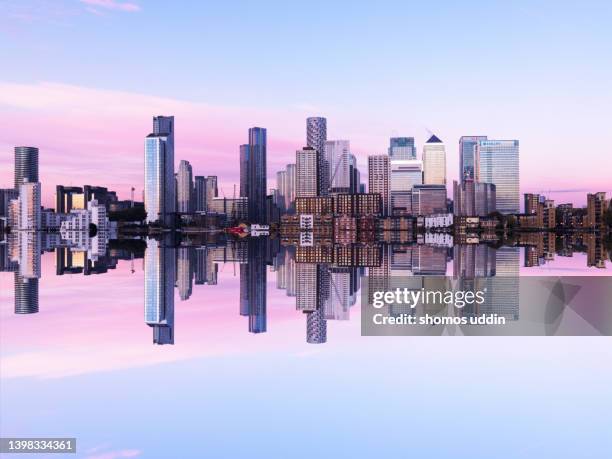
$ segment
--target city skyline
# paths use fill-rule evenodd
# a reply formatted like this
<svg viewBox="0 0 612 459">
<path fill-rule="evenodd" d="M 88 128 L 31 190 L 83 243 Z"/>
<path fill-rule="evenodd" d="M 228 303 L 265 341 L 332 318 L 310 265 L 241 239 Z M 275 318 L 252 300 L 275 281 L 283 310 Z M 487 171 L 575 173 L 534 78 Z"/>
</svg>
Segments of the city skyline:
<svg viewBox="0 0 612 459">
<path fill-rule="evenodd" d="M 0 55 L 7 65 L 0 80 L 0 120 L 5 128 L 0 143 L 0 164 L 7 164 L 16 144 L 40 147 L 44 206 L 51 207 L 51 186 L 95 183 L 100 174 L 113 180 L 107 185 L 126 199 L 132 186 L 142 191 L 142 132 L 149 132 L 149 116 L 158 113 L 174 114 L 180 126 L 175 147 L 176 159 L 188 159 L 200 175 L 218 174 L 220 187 L 226 190 L 238 182 L 237 168 L 229 161 L 250 126 L 262 126 L 268 129 L 268 188 L 275 172 L 288 163 L 304 143 L 304 120 L 312 115 L 327 117 L 327 139 L 349 139 L 361 172 L 367 169 L 367 156 L 386 153 L 390 137 L 414 137 L 419 154 L 431 130 L 447 143 L 447 187 L 459 177 L 458 141 L 461 136 L 486 135 L 494 139 L 521 139 L 521 192 L 545 193 L 558 201 L 585 205 L 584 192 L 598 190 L 612 193 L 610 181 L 603 169 L 596 166 L 602 157 L 599 148 L 583 147 L 595 132 L 604 150 L 612 144 L 612 135 L 607 126 L 612 98 L 609 88 L 612 66 L 604 58 L 610 33 L 605 18 L 612 12 L 610 3 L 592 2 L 596 15 L 587 7 L 516 2 L 509 5 L 439 3 L 434 9 L 422 4 L 386 3 L 373 13 L 366 5 L 327 4 L 325 16 L 301 5 L 294 14 L 272 4 L 244 7 L 254 22 L 236 16 L 228 5 L 191 5 L 189 17 L 184 10 L 173 11 L 174 19 L 166 22 L 160 5 L 136 2 L 138 11 L 99 9 L 102 15 L 92 14 L 84 3 L 59 0 L 55 2 L 8 2 L 0 22 Z M 155 52 L 144 39 L 150 27 L 162 27 L 169 32 Z M 245 36 L 266 51 L 265 65 L 260 65 L 243 47 Z M 162 50 L 173 57 L 167 66 L 154 69 L 155 56 Z M 304 69 L 314 49 L 327 49 L 314 66 Z M 0 186 L 8 187 L 13 180 L 0 167 Z M 237 23 L 233 33 L 219 25 L 230 18 Z M 199 43 L 187 53 L 181 46 L 185 39 Z M 435 37 L 427 32 L 432 20 L 441 26 Z M 362 27 L 370 31 L 368 40 L 351 32 Z M 82 63 L 93 47 L 101 58 Z M 424 45 L 410 38 L 412 34 L 428 37 Z M 238 62 L 252 63 L 248 77 Z M 403 32 L 404 18 L 410 18 L 411 32 Z M 256 22 L 266 26 L 246 35 Z M 497 27 L 500 18 L 513 27 Z M 465 59 L 468 52 L 476 57 L 472 64 Z M 547 174 L 540 173 L 541 164 L 548 164 Z M 341 30 L 353 39 L 339 39 Z M 560 22 L 573 25 L 560 31 Z M 393 72 L 380 72 L 393 63 Z M 581 161 L 574 161 L 579 148 Z"/>
</svg>

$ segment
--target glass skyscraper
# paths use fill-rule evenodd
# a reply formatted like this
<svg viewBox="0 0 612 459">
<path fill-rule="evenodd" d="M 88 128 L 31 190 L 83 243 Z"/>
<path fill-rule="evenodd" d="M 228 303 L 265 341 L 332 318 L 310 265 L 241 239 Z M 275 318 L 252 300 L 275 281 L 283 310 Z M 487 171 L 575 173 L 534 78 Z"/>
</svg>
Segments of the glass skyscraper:
<svg viewBox="0 0 612 459">
<path fill-rule="evenodd" d="M 466 179 L 478 180 L 477 176 L 477 164 L 475 164 L 476 147 L 481 140 L 487 140 L 487 136 L 462 136 L 459 141 L 459 157 L 460 161 L 459 168 L 459 178 L 461 184 Z"/>
<path fill-rule="evenodd" d="M 248 198 L 248 220 L 252 223 L 266 223 L 267 219 L 266 212 L 267 178 L 267 151 L 266 128 L 255 127 L 249 129 L 249 143 L 240 146 L 240 196 Z"/>
<path fill-rule="evenodd" d="M 520 213 L 520 200 L 519 155 L 519 140 L 482 140 L 478 142 L 476 153 L 476 162 L 478 165 L 478 179 L 480 182 L 491 183 L 496 186 L 496 205 L 497 211 L 505 214 Z"/>
<path fill-rule="evenodd" d="M 147 222 L 159 221 L 167 225 L 172 224 L 175 206 L 174 149 L 174 116 L 156 116 L 153 121 L 154 127 L 153 132 L 146 137 L 145 142 L 145 209 L 147 213 Z"/>
<path fill-rule="evenodd" d="M 23 146 L 14 147 L 14 186 L 15 190 L 19 190 L 20 185 L 25 182 L 39 182 L 38 163 L 39 152 L 38 148 Z"/>
<path fill-rule="evenodd" d="M 415 142 L 413 137 L 391 137 L 390 140 L 390 146 L 388 150 L 388 153 L 391 160 L 407 160 L 416 159 L 416 151 Z"/>
<path fill-rule="evenodd" d="M 325 143 L 327 140 L 327 120 L 323 117 L 307 117 L 306 146 L 316 149 L 317 155 L 317 191 L 318 195 L 323 196 L 328 195 L 330 186 L 330 177 L 329 164 L 325 161 L 324 152 Z"/>
</svg>

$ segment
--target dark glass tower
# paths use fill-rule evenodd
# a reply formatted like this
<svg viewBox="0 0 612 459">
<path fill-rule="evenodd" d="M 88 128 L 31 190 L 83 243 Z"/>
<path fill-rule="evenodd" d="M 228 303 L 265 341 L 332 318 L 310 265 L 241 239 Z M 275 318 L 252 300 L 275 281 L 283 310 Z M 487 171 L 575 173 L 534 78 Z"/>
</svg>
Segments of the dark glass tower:
<svg viewBox="0 0 612 459">
<path fill-rule="evenodd" d="M 266 210 L 267 168 L 266 155 L 266 147 L 267 143 L 266 136 L 266 128 L 255 127 L 249 129 L 249 141 L 248 145 L 241 145 L 240 150 L 240 195 L 248 197 L 248 219 L 250 223 L 267 223 Z"/>
<path fill-rule="evenodd" d="M 39 152 L 38 148 L 23 146 L 14 147 L 15 168 L 14 169 L 14 188 L 18 191 L 20 185 L 25 181 L 34 183 L 39 181 L 38 166 L 38 162 Z"/>
</svg>

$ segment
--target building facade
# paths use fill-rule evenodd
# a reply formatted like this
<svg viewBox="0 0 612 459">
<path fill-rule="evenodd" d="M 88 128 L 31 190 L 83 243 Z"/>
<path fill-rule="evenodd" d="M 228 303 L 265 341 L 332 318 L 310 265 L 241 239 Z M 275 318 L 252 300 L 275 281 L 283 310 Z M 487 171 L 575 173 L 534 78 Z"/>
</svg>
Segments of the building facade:
<svg viewBox="0 0 612 459">
<path fill-rule="evenodd" d="M 504 214 L 516 214 L 520 213 L 520 194 L 519 159 L 519 140 L 482 140 L 478 142 L 476 152 L 476 164 L 478 164 L 478 178 L 480 182 L 491 183 L 496 186 L 496 207 L 498 211 Z"/>
<path fill-rule="evenodd" d="M 477 176 L 478 168 L 476 162 L 476 148 L 480 140 L 487 140 L 487 136 L 462 136 L 459 141 L 459 179 L 460 183 L 467 179 L 478 181 L 479 179 Z"/>
<path fill-rule="evenodd" d="M 180 160 L 177 176 L 177 211 L 181 213 L 193 213 L 195 208 L 194 203 L 194 196 L 193 173 L 191 164 L 185 160 Z"/>
<path fill-rule="evenodd" d="M 432 135 L 425 144 L 423 150 L 423 183 L 430 185 L 446 185 L 446 153 L 444 144 L 437 136 Z"/>
<path fill-rule="evenodd" d="M 390 155 L 372 155 L 368 157 L 368 178 L 369 192 L 380 194 L 382 202 L 382 215 L 385 216 L 389 215 L 391 202 L 390 197 Z M 404 147 L 396 147 L 399 148 L 406 148 Z"/>
<path fill-rule="evenodd" d="M 319 189 L 318 180 L 320 176 L 318 167 L 320 156 L 315 147 L 308 146 L 296 151 L 296 171 L 295 175 L 296 183 L 296 197 L 314 197 L 319 195 Z"/>
<path fill-rule="evenodd" d="M 413 137 L 391 137 L 390 140 L 390 145 L 388 151 L 388 155 L 391 160 L 416 160 L 416 151 L 415 142 Z"/>
</svg>

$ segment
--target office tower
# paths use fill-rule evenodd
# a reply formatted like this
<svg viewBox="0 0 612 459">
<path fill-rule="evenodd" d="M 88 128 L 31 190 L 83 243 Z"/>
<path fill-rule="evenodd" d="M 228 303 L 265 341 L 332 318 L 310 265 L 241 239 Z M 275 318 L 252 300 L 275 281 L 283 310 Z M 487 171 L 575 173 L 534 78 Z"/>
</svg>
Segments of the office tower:
<svg viewBox="0 0 612 459">
<path fill-rule="evenodd" d="M 144 313 L 145 323 L 153 329 L 153 343 L 158 344 L 174 344 L 174 297 L 175 269 L 175 249 L 156 239 L 148 239 L 147 244 L 147 249 L 145 253 L 145 291 L 144 298 L 145 304 Z"/>
<path fill-rule="evenodd" d="M 390 213 L 393 215 L 406 215 L 411 214 L 412 190 L 415 185 L 419 185 L 423 183 L 423 163 L 419 160 L 394 160 L 390 162 Z"/>
<path fill-rule="evenodd" d="M 194 183 L 194 212 L 202 212 L 206 211 L 206 178 L 203 176 L 195 176 Z"/>
<path fill-rule="evenodd" d="M 296 174 L 296 164 L 291 163 L 286 165 L 286 187 L 284 196 L 285 200 L 285 208 L 289 213 L 293 213 L 295 209 L 295 202 L 297 181 Z"/>
<path fill-rule="evenodd" d="M 412 212 L 414 215 L 425 216 L 440 213 L 446 213 L 447 205 L 446 201 L 447 195 L 446 185 L 434 185 L 422 184 L 420 185 L 414 185 L 412 192 Z"/>
<path fill-rule="evenodd" d="M 176 210 L 174 167 L 174 117 L 156 116 L 153 120 L 153 132 L 146 137 L 145 142 L 145 193 L 144 197 L 148 223 L 160 221 L 164 225 L 172 225 L 174 221 L 174 214 Z"/>
<path fill-rule="evenodd" d="M 19 188 L 19 230 L 32 231 L 37 231 L 41 229 L 41 185 L 37 182 L 23 182 Z"/>
<path fill-rule="evenodd" d="M 479 177 L 477 176 L 478 170 L 476 162 L 476 148 L 480 140 L 487 140 L 487 136 L 462 136 L 459 141 L 459 156 L 460 160 L 459 169 L 459 179 L 460 183 L 467 179 L 471 179 L 475 181 L 479 181 Z"/>
<path fill-rule="evenodd" d="M 541 199 L 539 194 L 525 193 L 524 196 L 524 213 L 531 215 L 537 215 L 538 213 L 540 203 Z"/>
<path fill-rule="evenodd" d="M 436 136 L 433 134 L 425 144 L 423 150 L 423 184 L 440 185 L 446 185 L 446 155 L 444 143 Z"/>
<path fill-rule="evenodd" d="M 349 176 L 350 178 L 349 193 L 354 194 L 359 193 L 359 187 L 361 179 L 361 175 L 357 165 L 357 160 L 354 154 L 349 154 Z"/>
<path fill-rule="evenodd" d="M 266 223 L 266 207 L 267 185 L 266 158 L 266 128 L 253 127 L 249 129 L 249 144 L 240 145 L 240 196 L 248 198 L 248 218 L 250 223 Z"/>
<path fill-rule="evenodd" d="M 419 160 L 398 160 L 396 161 L 390 161 L 391 173 L 391 192 L 398 192 L 411 191 L 414 185 L 418 185 L 423 184 L 423 162 Z"/>
<path fill-rule="evenodd" d="M 372 155 L 368 157 L 368 184 L 370 193 L 376 193 L 380 194 L 382 201 L 382 215 L 385 216 L 389 215 L 390 207 L 390 163 L 388 155 Z M 397 147 L 401 149 L 405 147 Z"/>
<path fill-rule="evenodd" d="M 287 182 L 287 174 L 286 170 L 282 170 L 277 172 L 276 178 L 277 186 L 276 190 L 278 195 L 277 202 L 280 211 L 283 213 L 286 211 L 285 198 L 287 191 L 286 192 Z"/>
<path fill-rule="evenodd" d="M 212 200 L 218 196 L 218 185 L 217 176 L 206 176 L 206 212 L 212 203 Z"/>
<path fill-rule="evenodd" d="M 39 148 L 23 146 L 14 147 L 14 186 L 15 190 L 19 190 L 20 185 L 25 182 L 39 182 L 39 169 L 38 165 L 39 159 Z"/>
<path fill-rule="evenodd" d="M 416 159 L 416 149 L 414 139 L 413 137 L 391 137 L 390 140 L 390 146 L 388 150 L 388 155 L 391 160 L 412 160 Z"/>
<path fill-rule="evenodd" d="M 519 169 L 519 140 L 482 140 L 478 142 L 476 149 L 476 164 L 478 164 L 478 178 L 480 182 L 491 183 L 496 186 L 496 203 L 497 211 L 503 214 L 518 214 L 520 211 L 520 201 L 519 190 L 520 186 Z"/>
<path fill-rule="evenodd" d="M 189 162 L 185 160 L 180 160 L 177 176 L 177 201 L 178 207 L 177 211 L 181 213 L 193 213 L 193 198 L 194 194 L 193 187 L 193 174 L 192 167 Z"/>
<path fill-rule="evenodd" d="M 13 241 L 16 245 L 17 253 L 15 254 L 18 261 L 19 268 L 14 277 L 14 310 L 16 314 L 30 314 L 39 312 L 39 279 L 41 275 L 41 233 L 29 231 L 20 231 Z"/>
<path fill-rule="evenodd" d="M 324 160 L 328 163 L 329 169 L 329 181 L 330 185 L 329 190 L 330 194 L 346 193 L 350 192 L 351 177 L 350 176 L 350 144 L 348 140 L 325 141 L 324 152 Z"/>
<path fill-rule="evenodd" d="M 605 226 L 605 215 L 610 203 L 606 198 L 606 192 L 597 192 L 599 193 L 587 194 L 587 209 L 586 222 L 585 226 L 593 228 L 601 227 Z"/>
<path fill-rule="evenodd" d="M 316 163 L 317 171 L 316 175 L 317 191 L 317 195 L 323 196 L 327 196 L 330 188 L 330 173 L 329 164 L 325 158 L 325 143 L 327 140 L 327 120 L 323 117 L 307 117 L 306 146 L 316 149 Z"/>
<path fill-rule="evenodd" d="M 68 213 L 74 208 L 84 208 L 84 196 L 82 187 L 77 187 L 57 185 L 56 188 L 56 203 L 55 211 L 58 213 Z"/>
<path fill-rule="evenodd" d="M 461 184 L 454 180 L 453 187 L 453 213 L 457 216 L 486 216 L 496 211 L 496 188 L 494 184 L 476 182 L 471 179 L 465 179 Z"/>
<path fill-rule="evenodd" d="M 308 146 L 296 151 L 296 197 L 313 197 L 317 196 L 319 188 L 318 185 L 318 163 L 320 156 L 316 149 Z"/>
</svg>

